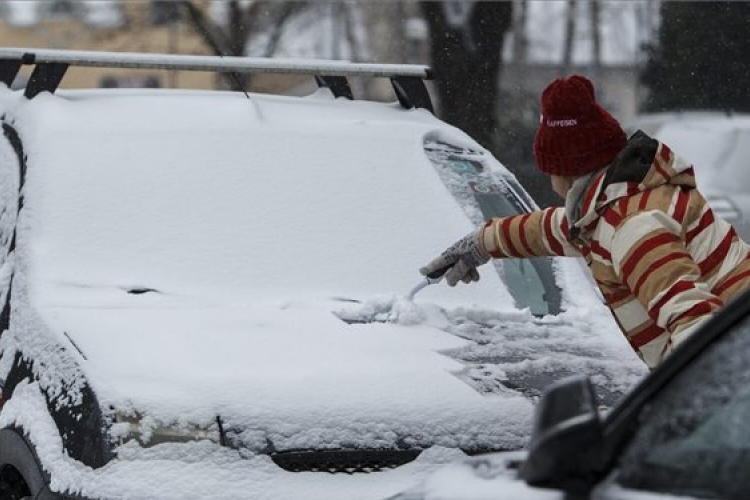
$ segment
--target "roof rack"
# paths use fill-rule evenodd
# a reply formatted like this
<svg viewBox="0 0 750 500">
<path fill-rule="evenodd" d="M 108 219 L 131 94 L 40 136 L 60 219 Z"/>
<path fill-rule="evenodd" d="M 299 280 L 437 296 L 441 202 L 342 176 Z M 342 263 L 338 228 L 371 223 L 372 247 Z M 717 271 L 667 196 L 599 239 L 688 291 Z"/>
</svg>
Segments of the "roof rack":
<svg viewBox="0 0 750 500">
<path fill-rule="evenodd" d="M 354 76 L 379 77 L 389 78 L 401 105 L 406 108 L 423 108 L 433 111 L 432 102 L 423 81 L 435 78 L 430 67 L 419 65 L 353 63 L 345 61 L 303 59 L 282 59 L 228 56 L 227 57 L 145 53 L 61 50 L 24 48 L 0 48 L 0 81 L 10 86 L 23 65 L 33 65 L 34 69 L 25 89 L 25 97 L 32 98 L 44 91 L 55 93 L 69 66 L 175 70 L 235 73 L 266 73 L 315 75 L 317 84 L 330 89 L 336 97 L 354 98 L 347 77 Z"/>
</svg>

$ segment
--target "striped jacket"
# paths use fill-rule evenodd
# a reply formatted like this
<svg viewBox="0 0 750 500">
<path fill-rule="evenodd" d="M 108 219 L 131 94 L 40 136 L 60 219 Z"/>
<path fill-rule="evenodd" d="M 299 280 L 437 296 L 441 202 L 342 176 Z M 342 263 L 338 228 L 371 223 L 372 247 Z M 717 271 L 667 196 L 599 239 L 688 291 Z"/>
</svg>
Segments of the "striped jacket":
<svg viewBox="0 0 750 500">
<path fill-rule="evenodd" d="M 484 226 L 482 242 L 494 258 L 538 256 L 583 256 L 617 321 L 632 346 L 648 366 L 653 368 L 704 320 L 740 291 L 750 285 L 750 247 L 738 237 L 733 227 L 715 215 L 696 187 L 693 169 L 666 146 L 638 131 L 609 166 L 582 180 L 584 185 L 570 192 L 565 207 L 553 207 L 524 215 L 492 219 Z"/>
</svg>

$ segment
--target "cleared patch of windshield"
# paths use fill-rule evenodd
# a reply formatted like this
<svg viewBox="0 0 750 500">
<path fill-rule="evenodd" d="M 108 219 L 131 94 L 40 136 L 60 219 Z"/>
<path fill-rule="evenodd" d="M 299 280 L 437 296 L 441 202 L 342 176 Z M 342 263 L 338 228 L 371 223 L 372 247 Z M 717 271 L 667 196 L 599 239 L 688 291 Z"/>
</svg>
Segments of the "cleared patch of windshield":
<svg viewBox="0 0 750 500">
<path fill-rule="evenodd" d="M 440 178 L 474 224 L 478 226 L 488 219 L 521 214 L 531 210 L 531 201 L 520 186 L 511 186 L 510 180 L 496 174 L 486 166 L 487 156 L 480 152 L 458 148 L 441 142 L 428 140 L 424 146 L 428 157 L 436 168 Z M 493 261 L 496 270 L 514 298 L 518 307 L 527 308 L 536 316 L 560 313 L 560 290 L 556 284 L 550 258 L 537 257 L 528 259 L 502 259 Z"/>
</svg>

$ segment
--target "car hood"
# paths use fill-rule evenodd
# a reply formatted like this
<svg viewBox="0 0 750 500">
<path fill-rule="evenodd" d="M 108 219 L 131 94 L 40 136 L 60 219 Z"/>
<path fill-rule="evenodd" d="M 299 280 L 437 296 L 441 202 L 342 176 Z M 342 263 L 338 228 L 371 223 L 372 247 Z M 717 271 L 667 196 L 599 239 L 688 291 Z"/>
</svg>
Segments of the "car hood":
<svg viewBox="0 0 750 500">
<path fill-rule="evenodd" d="M 42 309 L 46 325 L 79 356 L 80 366 L 103 406 L 157 426 L 213 425 L 219 417 L 226 428 L 239 434 L 244 448 L 280 450 L 361 447 L 377 448 L 441 446 L 458 447 L 466 450 L 519 448 L 528 430 L 531 402 L 517 394 L 485 397 L 456 376 L 463 366 L 449 355 L 466 342 L 439 329 L 440 314 L 415 326 L 384 322 L 349 324 L 333 313 L 348 306 L 334 300 L 303 300 L 280 302 L 213 303 L 203 300 L 187 300 L 148 292 L 91 306 L 91 301 Z"/>
</svg>

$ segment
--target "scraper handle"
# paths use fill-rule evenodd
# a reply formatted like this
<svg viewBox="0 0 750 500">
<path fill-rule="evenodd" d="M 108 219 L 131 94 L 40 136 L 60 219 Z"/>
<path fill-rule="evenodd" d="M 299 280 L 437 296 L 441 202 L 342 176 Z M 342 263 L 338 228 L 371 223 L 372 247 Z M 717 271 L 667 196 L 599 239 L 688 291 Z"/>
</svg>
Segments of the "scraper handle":
<svg viewBox="0 0 750 500">
<path fill-rule="evenodd" d="M 406 296 L 407 300 L 412 300 L 417 293 L 421 290 L 430 285 L 436 284 L 440 282 L 445 274 L 455 263 L 444 266 L 434 271 L 423 277 L 422 279 Z"/>
<path fill-rule="evenodd" d="M 445 273 L 451 268 L 455 265 L 455 262 L 440 268 L 426 275 L 426 279 L 427 278 L 431 280 L 434 280 L 442 278 Z"/>
</svg>

